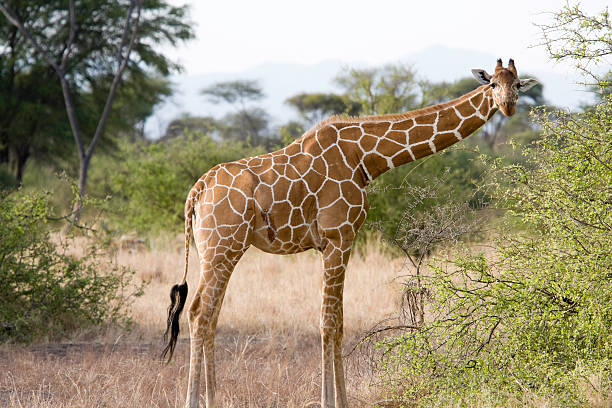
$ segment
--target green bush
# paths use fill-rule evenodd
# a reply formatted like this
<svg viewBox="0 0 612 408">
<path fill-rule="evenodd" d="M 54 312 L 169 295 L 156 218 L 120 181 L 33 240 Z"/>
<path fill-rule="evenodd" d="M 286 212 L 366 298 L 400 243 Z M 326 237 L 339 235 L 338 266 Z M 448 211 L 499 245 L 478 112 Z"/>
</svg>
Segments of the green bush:
<svg viewBox="0 0 612 408">
<path fill-rule="evenodd" d="M 54 243 L 48 229 L 49 205 L 47 196 L 42 194 L 13 196 L 3 193 L 0 197 L 0 341 L 10 340 L 27 342 L 43 338 L 59 338 L 74 330 L 108 323 L 129 324 L 129 316 L 126 308 L 133 297 L 141 295 L 142 287 L 132 284 L 133 271 L 107 263 L 95 246 L 89 246 L 84 256 L 78 257 L 69 253 L 69 243 L 65 241 L 59 244 Z"/>
<path fill-rule="evenodd" d="M 470 406 L 485 399 L 490 406 L 520 406 L 535 398 L 547 400 L 551 406 L 593 406 L 598 398 L 600 406 L 608 406 L 612 399 L 612 165 L 612 101 L 609 97 L 604 102 L 588 112 L 577 114 L 539 110 L 533 114 L 542 128 L 542 138 L 532 147 L 523 149 L 525 164 L 499 166 L 492 181 L 493 193 L 508 210 L 508 223 L 514 227 L 517 221 L 524 227 L 520 233 L 507 233 L 514 228 L 501 229 L 495 247 L 495 256 L 465 255 L 448 263 L 434 264 L 426 284 L 429 293 L 428 318 L 422 327 L 381 341 L 383 377 L 398 400 L 406 406 Z"/>
<path fill-rule="evenodd" d="M 261 147 L 252 148 L 238 142 L 229 142 L 218 144 L 209 137 L 198 134 L 187 134 L 186 137 L 178 137 L 170 140 L 145 146 L 141 145 L 127 144 L 123 146 L 122 163 L 111 175 L 108 187 L 115 203 L 111 211 L 115 223 L 125 229 L 153 235 L 163 232 L 177 233 L 182 231 L 184 220 L 184 205 L 189 190 L 202 175 L 211 168 L 220 163 L 231 161 L 264 153 Z"/>
<path fill-rule="evenodd" d="M 402 220 L 406 211 L 417 212 L 426 212 L 433 205 L 445 203 L 450 198 L 455 202 L 463 202 L 468 201 L 472 208 L 479 208 L 486 204 L 490 199 L 479 190 L 478 183 L 485 171 L 484 163 L 480 159 L 479 149 L 472 144 L 465 144 L 459 147 L 451 148 L 440 153 L 405 165 L 387 172 L 375 180 L 370 187 L 369 195 L 370 209 L 368 216 L 369 223 L 374 222 L 387 233 L 391 233 Z M 428 189 L 433 179 L 440 183 L 436 189 L 436 199 L 432 199 L 421 202 L 412 198 L 412 191 L 414 187 Z"/>
</svg>

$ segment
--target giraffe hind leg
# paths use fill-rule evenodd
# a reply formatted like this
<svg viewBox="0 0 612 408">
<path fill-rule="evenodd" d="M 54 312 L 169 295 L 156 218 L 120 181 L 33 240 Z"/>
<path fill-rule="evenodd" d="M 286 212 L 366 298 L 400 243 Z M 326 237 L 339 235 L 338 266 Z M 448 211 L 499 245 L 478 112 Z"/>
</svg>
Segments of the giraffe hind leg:
<svg viewBox="0 0 612 408">
<path fill-rule="evenodd" d="M 211 263 L 205 262 L 202 266 L 202 271 L 199 284 L 188 314 L 189 320 L 191 343 L 191 349 L 187 406 L 191 408 L 198 407 L 201 370 L 203 363 L 205 371 L 206 403 L 207 408 L 215 407 L 215 392 L 216 388 L 215 379 L 214 344 L 215 333 L 219 314 L 229 279 L 236 264 L 247 248 L 240 251 L 230 250 L 230 254 L 226 254 L 227 261 Z"/>
</svg>

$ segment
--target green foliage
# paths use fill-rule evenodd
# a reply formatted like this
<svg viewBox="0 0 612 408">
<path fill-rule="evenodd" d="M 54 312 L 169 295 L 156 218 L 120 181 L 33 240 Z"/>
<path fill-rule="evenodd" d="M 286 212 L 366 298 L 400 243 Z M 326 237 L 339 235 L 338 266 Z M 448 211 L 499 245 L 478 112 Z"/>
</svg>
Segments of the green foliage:
<svg viewBox="0 0 612 408">
<path fill-rule="evenodd" d="M 331 93 L 302 93 L 287 99 L 285 102 L 295 108 L 299 113 L 308 126 L 312 126 L 330 116 L 344 114 L 351 116 L 357 116 L 362 108 L 360 103 L 351 99 L 345 95 L 338 95 Z"/>
<path fill-rule="evenodd" d="M 104 262 L 102 255 L 95 246 L 88 247 L 85 256 L 70 255 L 68 242 L 54 243 L 47 229 L 47 220 L 49 216 L 49 207 L 46 195 L 39 194 L 16 197 L 1 194 L 0 199 L 0 299 L 0 340 L 30 341 L 42 338 L 59 338 L 73 330 L 106 323 L 128 324 L 129 318 L 126 309 L 133 297 L 141 294 L 142 287 L 132 285 L 133 272 L 124 268 Z"/>
<path fill-rule="evenodd" d="M 591 386 L 590 394 L 598 393 L 604 402 L 612 397 L 612 202 L 612 100 L 608 100 L 584 114 L 553 113 L 538 109 L 534 114 L 542 129 L 542 138 L 533 146 L 522 150 L 527 162 L 520 165 L 500 165 L 491 183 L 500 203 L 508 207 L 508 226 L 518 220 L 523 226 L 522 233 L 508 234 L 512 227 L 501 231 L 495 246 L 496 260 L 467 254 L 451 262 L 434 265 L 428 279 L 428 289 L 431 294 L 429 319 L 420 329 L 381 342 L 380 347 L 385 351 L 384 370 L 399 399 L 414 406 L 468 405 L 486 392 L 493 406 L 507 406 L 515 399 L 524 400 L 534 396 L 550 400 L 554 406 L 579 406 L 589 404 L 589 395 L 582 389 L 595 375 L 601 383 Z"/>
<path fill-rule="evenodd" d="M 235 80 L 237 81 L 220 82 L 201 90 L 201 94 L 206 96 L 215 103 L 223 102 L 236 105 L 237 113 L 227 113 L 222 120 L 216 121 L 216 132 L 221 139 L 228 141 L 244 141 L 254 146 L 265 146 L 269 148 L 278 141 L 270 138 L 268 129 L 270 120 L 268 112 L 252 104 L 266 96 L 257 80 Z"/>
<path fill-rule="evenodd" d="M 368 197 L 370 202 L 370 210 L 368 214 L 368 220 L 375 223 L 387 233 L 391 233 L 400 221 L 408 207 L 412 211 L 420 212 L 427 211 L 430 207 L 441 203 L 451 197 L 457 202 L 469 201 L 471 207 L 476 208 L 481 206 L 488 201 L 488 197 L 479 191 L 478 184 L 486 168 L 480 159 L 479 149 L 465 141 L 461 149 L 451 148 L 439 153 L 394 169 L 382 175 L 372 183 Z M 406 194 L 406 186 L 424 186 L 432 180 L 438 178 L 445 180 L 439 187 L 438 198 L 421 205 L 414 206 L 415 202 L 411 196 Z"/>
<path fill-rule="evenodd" d="M 582 71 L 589 80 L 601 85 L 605 82 L 610 86 L 609 78 L 601 77 L 596 70 L 597 65 L 610 66 L 609 56 L 612 52 L 612 20 L 607 6 L 600 12 L 594 15 L 589 15 L 584 12 L 579 3 L 572 5 L 569 2 L 557 12 L 552 13 L 552 21 L 546 23 L 536 24 L 542 32 L 542 43 L 551 58 L 558 61 L 565 60 L 571 61 L 578 70 Z"/>
<path fill-rule="evenodd" d="M 390 64 L 380 68 L 364 69 L 348 69 L 336 78 L 336 83 L 345 90 L 345 95 L 352 101 L 361 105 L 360 114 L 367 115 L 377 114 L 375 115 L 405 112 L 419 107 L 422 100 L 422 93 L 421 84 L 417 81 L 415 71 L 411 67 L 399 64 L 394 66 Z"/>
<path fill-rule="evenodd" d="M 10 169 L 20 183 L 25 165 L 30 158 L 71 169 L 75 159 L 74 138 L 66 117 L 66 109 L 57 75 L 32 45 L 4 16 L 0 16 L 0 163 L 8 163 Z M 164 78 L 181 68 L 156 50 L 159 43 L 175 44 L 193 37 L 193 29 L 186 19 L 187 7 L 175 7 L 162 0 L 147 0 L 142 2 L 142 10 L 138 33 L 131 56 L 118 91 L 113 111 L 107 125 L 107 134 L 131 132 L 136 124 L 141 123 L 150 115 L 154 106 L 170 93 L 169 82 Z M 117 50 L 122 38 L 129 1 L 123 0 L 106 0 L 102 1 L 76 0 L 75 5 L 76 29 L 65 74 L 71 93 L 80 129 L 88 142 L 94 133 L 106 100 L 110 83 L 117 69 Z M 56 0 L 49 1 L 30 0 L 5 2 L 43 48 L 59 62 L 63 58 L 70 33 L 68 2 Z M 113 139 L 107 136 L 100 146 L 112 145 Z"/>
<path fill-rule="evenodd" d="M 124 144 L 121 155 L 125 158 L 121 167 L 115 170 L 110 179 L 109 188 L 116 206 L 110 210 L 115 214 L 114 221 L 121 227 L 148 234 L 157 234 L 161 232 L 180 233 L 184 224 L 184 204 L 188 192 L 193 185 L 204 173 L 217 164 L 264 153 L 260 147 L 251 148 L 237 142 L 225 142 L 219 145 L 208 136 L 187 133 L 187 138 L 175 138 L 166 142 L 144 145 Z"/>
</svg>

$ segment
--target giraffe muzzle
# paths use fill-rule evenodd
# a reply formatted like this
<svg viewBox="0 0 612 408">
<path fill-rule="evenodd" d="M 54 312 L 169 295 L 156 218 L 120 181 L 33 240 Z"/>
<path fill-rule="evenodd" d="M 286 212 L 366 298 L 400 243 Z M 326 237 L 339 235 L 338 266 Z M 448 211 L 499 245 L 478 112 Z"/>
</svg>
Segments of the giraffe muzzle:
<svg viewBox="0 0 612 408">
<path fill-rule="evenodd" d="M 516 103 L 503 103 L 501 104 L 500 105 L 500 109 L 502 113 L 506 116 L 510 117 L 510 116 L 514 115 L 514 114 L 516 110 Z"/>
</svg>

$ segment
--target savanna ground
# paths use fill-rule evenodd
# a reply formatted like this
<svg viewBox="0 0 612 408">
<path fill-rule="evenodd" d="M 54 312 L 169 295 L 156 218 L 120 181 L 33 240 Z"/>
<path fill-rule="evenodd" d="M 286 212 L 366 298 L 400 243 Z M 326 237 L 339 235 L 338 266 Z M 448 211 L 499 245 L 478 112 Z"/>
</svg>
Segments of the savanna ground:
<svg viewBox="0 0 612 408">
<path fill-rule="evenodd" d="M 3 345 L 0 351 L 0 406 L 7 407 L 116 407 L 120 406 L 181 407 L 184 402 L 189 364 L 189 345 L 187 323 L 182 315 L 180 338 L 173 361 L 165 366 L 158 358 L 162 347 L 161 337 L 164 330 L 170 287 L 180 279 L 183 267 L 183 243 L 179 239 L 154 249 L 128 245 L 116 250 L 117 262 L 135 269 L 137 278 L 150 282 L 142 295 L 132 306 L 133 328 L 128 332 L 112 328 L 100 333 L 81 333 L 62 343 L 39 343 L 29 346 Z M 268 255 L 253 248 L 240 261 L 230 282 L 220 317 L 216 338 L 217 392 L 222 407 L 299 407 L 318 406 L 320 395 L 320 346 L 318 326 L 322 262 L 315 251 L 291 256 Z M 367 361 L 360 352 L 349 353 L 364 332 L 383 319 L 394 315 L 401 290 L 397 277 L 402 269 L 401 260 L 392 260 L 378 248 L 368 248 L 353 255 L 348 268 L 345 291 L 345 362 L 349 400 L 354 407 L 386 406 L 384 392 L 374 384 Z M 189 279 L 190 301 L 199 276 L 196 251 L 191 251 Z"/>
</svg>

